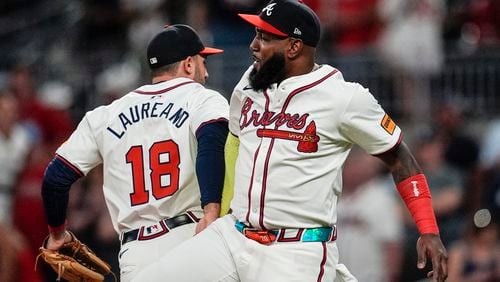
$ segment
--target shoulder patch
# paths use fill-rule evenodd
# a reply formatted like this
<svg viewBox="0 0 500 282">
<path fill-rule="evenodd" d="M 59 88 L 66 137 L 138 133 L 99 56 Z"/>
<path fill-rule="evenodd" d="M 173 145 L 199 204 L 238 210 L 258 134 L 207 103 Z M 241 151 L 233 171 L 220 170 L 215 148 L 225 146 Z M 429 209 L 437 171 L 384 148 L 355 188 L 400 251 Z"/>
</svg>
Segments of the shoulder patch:
<svg viewBox="0 0 500 282">
<path fill-rule="evenodd" d="M 396 128 L 396 125 L 394 121 L 390 118 L 388 114 L 385 114 L 380 124 L 385 131 L 391 135 L 393 135 L 394 132 Z"/>
</svg>

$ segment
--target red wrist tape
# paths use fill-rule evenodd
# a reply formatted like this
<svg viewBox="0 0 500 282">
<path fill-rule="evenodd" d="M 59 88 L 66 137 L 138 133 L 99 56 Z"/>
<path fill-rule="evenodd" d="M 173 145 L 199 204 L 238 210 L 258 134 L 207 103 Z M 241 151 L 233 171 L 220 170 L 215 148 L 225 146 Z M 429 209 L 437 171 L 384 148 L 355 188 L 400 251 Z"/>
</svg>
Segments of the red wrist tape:
<svg viewBox="0 0 500 282">
<path fill-rule="evenodd" d="M 438 234 L 439 232 L 433 208 L 432 207 L 431 196 L 427 182 L 424 174 L 418 174 L 408 178 L 397 184 L 397 189 L 407 207 L 415 222 L 420 234 L 428 234 L 426 233 Z"/>
</svg>

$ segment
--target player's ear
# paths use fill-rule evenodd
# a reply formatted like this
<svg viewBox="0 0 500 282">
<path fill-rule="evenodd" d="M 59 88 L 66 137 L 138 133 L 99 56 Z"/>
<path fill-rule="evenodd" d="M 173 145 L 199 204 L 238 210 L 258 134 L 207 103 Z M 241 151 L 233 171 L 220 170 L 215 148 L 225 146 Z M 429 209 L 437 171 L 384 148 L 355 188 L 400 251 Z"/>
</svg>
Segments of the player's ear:
<svg viewBox="0 0 500 282">
<path fill-rule="evenodd" d="M 293 38 L 289 38 L 290 41 L 287 47 L 286 53 L 289 59 L 293 59 L 292 60 L 298 57 L 301 53 L 303 48 L 304 48 L 304 44 L 302 40 Z"/>
<path fill-rule="evenodd" d="M 194 57 L 190 56 L 187 57 L 187 58 L 183 60 L 181 64 L 182 66 L 183 71 L 190 76 L 194 74 L 195 70 L 195 62 Z"/>
</svg>

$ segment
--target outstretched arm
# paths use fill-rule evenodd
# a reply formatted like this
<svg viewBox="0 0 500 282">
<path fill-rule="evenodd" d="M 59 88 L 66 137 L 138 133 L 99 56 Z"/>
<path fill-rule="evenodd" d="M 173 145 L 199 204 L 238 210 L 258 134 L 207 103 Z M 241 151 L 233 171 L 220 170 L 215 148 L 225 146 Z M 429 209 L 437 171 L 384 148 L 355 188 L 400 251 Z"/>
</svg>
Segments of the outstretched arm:
<svg viewBox="0 0 500 282">
<path fill-rule="evenodd" d="M 401 141 L 401 144 L 390 151 L 377 155 L 388 167 L 392 174 L 394 181 L 397 185 L 397 189 L 410 212 L 414 220 L 421 235 L 417 242 L 417 248 L 418 258 L 417 267 L 422 270 L 427 263 L 427 258 L 431 258 L 433 270 L 428 273 L 428 277 L 432 277 L 432 281 L 444 281 L 447 277 L 447 252 L 440 239 L 439 232 L 431 202 L 431 197 L 427 183 L 420 167 L 405 143 Z"/>
</svg>

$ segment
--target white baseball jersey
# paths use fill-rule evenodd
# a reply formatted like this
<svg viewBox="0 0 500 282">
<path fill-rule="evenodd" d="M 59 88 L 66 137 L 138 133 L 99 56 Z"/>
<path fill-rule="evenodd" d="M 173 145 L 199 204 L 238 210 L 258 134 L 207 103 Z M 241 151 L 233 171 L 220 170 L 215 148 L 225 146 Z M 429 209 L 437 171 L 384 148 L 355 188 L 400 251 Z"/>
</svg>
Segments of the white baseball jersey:
<svg viewBox="0 0 500 282">
<path fill-rule="evenodd" d="M 156 223 L 163 218 L 175 216 L 188 210 L 201 211 L 200 195 L 195 169 L 197 146 L 196 131 L 205 124 L 221 120 L 227 120 L 229 110 L 227 100 L 217 92 L 205 88 L 201 85 L 187 78 L 178 78 L 151 85 L 145 85 L 131 92 L 107 106 L 102 106 L 88 112 L 70 138 L 55 152 L 81 173 L 86 174 L 98 164 L 103 163 L 104 177 L 103 185 L 105 200 L 117 233 Z"/>
<path fill-rule="evenodd" d="M 353 143 L 358 144 L 369 154 L 378 154 L 388 151 L 400 142 L 401 130 L 384 111 L 369 91 L 358 84 L 344 81 L 340 72 L 328 65 L 323 65 L 311 73 L 286 79 L 278 85 L 274 84 L 264 92 L 255 92 L 249 86 L 248 76 L 252 68 L 248 69 L 234 90 L 230 105 L 230 131 L 240 139 L 239 152 L 236 164 L 234 196 L 231 205 L 234 215 L 241 221 L 258 228 L 267 229 L 290 228 L 305 228 L 334 225 L 336 221 L 337 200 L 342 188 L 341 169 Z"/>
</svg>

